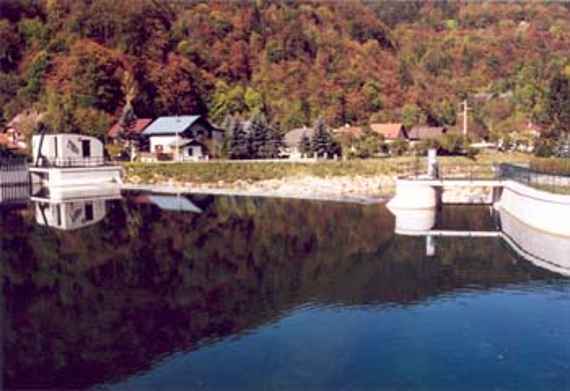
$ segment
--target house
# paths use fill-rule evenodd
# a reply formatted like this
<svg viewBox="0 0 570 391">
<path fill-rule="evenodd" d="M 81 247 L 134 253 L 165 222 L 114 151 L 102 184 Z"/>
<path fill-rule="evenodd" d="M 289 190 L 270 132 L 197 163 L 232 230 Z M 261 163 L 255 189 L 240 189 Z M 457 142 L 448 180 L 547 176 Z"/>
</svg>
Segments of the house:
<svg viewBox="0 0 570 391">
<path fill-rule="evenodd" d="M 136 120 L 132 128 L 129 132 L 128 136 L 137 135 L 141 135 L 148 126 L 152 121 L 152 118 L 141 118 Z M 116 142 L 126 131 L 121 125 L 119 121 L 111 127 L 107 133 L 108 138 L 114 142 Z"/>
<path fill-rule="evenodd" d="M 304 126 L 303 128 L 297 128 L 290 131 L 286 133 L 284 137 L 284 141 L 285 147 L 283 152 L 287 155 L 292 159 L 301 158 L 301 152 L 299 146 L 301 141 L 305 135 L 310 139 L 312 139 L 314 132 L 314 128 Z"/>
<path fill-rule="evenodd" d="M 38 122 L 44 117 L 45 113 L 40 113 L 34 110 L 25 110 L 17 115 L 10 121 L 7 123 L 6 128 L 2 131 L 3 136 L 0 140 L 0 144 L 5 145 L 7 148 L 15 150 L 25 150 L 28 146 L 26 139 L 26 134 L 31 134 L 33 129 L 37 126 Z"/>
<path fill-rule="evenodd" d="M 186 116 L 179 116 L 159 117 L 148 126 L 144 130 L 142 134 L 150 138 L 150 151 L 154 156 L 161 155 L 166 155 L 177 160 L 197 160 L 207 158 L 210 154 L 209 146 L 212 142 L 222 144 L 224 135 L 223 130 L 213 127 L 203 116 L 195 115 L 188 115 Z"/>
<path fill-rule="evenodd" d="M 407 133 L 405 127 L 400 123 L 375 123 L 369 125 L 372 131 L 379 134 L 383 136 L 387 142 L 398 140 L 407 140 Z"/>
<path fill-rule="evenodd" d="M 431 126 L 413 126 L 407 133 L 409 140 L 414 141 L 430 140 L 435 139 L 447 133 L 447 128 L 442 126 L 437 127 Z"/>
<path fill-rule="evenodd" d="M 361 137 L 364 133 L 363 127 L 354 126 L 348 125 L 350 124 L 345 124 L 345 125 L 332 131 L 335 136 L 340 139 L 350 141 Z"/>
</svg>

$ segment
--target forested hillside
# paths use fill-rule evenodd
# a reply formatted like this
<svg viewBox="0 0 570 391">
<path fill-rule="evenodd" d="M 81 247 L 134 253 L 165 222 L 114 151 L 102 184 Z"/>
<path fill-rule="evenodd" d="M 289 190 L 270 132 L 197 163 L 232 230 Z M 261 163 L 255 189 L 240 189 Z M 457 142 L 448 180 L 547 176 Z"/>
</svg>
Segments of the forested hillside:
<svg viewBox="0 0 570 391">
<path fill-rule="evenodd" d="M 26 108 L 48 113 L 44 121 L 53 129 L 103 135 L 127 101 L 131 101 L 138 117 L 195 113 L 207 114 L 214 123 L 221 123 L 226 114 L 262 111 L 283 130 L 312 123 L 320 115 L 332 126 L 367 123 L 371 118 L 376 121 L 400 120 L 406 123 L 455 124 L 462 99 L 468 98 L 472 104 L 471 125 L 493 131 L 514 131 L 531 121 L 548 127 L 564 119 L 556 110 L 553 90 L 568 88 L 570 73 L 570 3 L 522 3 L 346 1 L 208 1 L 106 0 L 0 0 L 0 118 L 5 122 Z"/>
</svg>

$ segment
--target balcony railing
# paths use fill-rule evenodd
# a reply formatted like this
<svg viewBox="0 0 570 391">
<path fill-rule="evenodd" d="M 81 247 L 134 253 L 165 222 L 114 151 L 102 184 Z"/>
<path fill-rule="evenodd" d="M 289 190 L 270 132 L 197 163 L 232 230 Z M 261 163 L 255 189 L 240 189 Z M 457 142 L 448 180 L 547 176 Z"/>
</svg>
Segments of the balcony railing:
<svg viewBox="0 0 570 391">
<path fill-rule="evenodd" d="M 114 163 L 104 157 L 74 157 L 72 158 L 57 158 L 53 159 L 41 158 L 38 161 L 37 166 L 40 167 L 52 168 L 50 167 L 59 168 L 68 168 L 75 167 L 79 168 L 84 167 L 93 167 L 109 165 L 114 165 Z"/>
</svg>

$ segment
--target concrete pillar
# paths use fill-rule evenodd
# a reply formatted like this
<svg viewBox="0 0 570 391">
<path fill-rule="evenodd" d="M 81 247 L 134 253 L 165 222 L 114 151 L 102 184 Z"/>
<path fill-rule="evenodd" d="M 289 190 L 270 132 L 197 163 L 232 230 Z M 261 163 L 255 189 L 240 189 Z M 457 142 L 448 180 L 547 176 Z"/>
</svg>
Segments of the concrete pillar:
<svg viewBox="0 0 570 391">
<path fill-rule="evenodd" d="M 428 151 L 428 173 L 427 173 L 429 177 L 435 179 L 439 178 L 439 169 L 437 159 L 437 150 L 435 149 L 431 149 L 429 150 Z"/>
<path fill-rule="evenodd" d="M 436 240 L 434 236 L 428 235 L 430 236 L 426 236 L 426 256 L 431 257 L 435 256 L 436 250 Z"/>
<path fill-rule="evenodd" d="M 396 182 L 396 195 L 388 204 L 388 206 L 393 208 L 414 209 L 427 209 L 436 208 L 438 204 L 438 195 L 436 189 L 430 185 L 417 181 L 412 180 L 398 179 Z"/>
</svg>

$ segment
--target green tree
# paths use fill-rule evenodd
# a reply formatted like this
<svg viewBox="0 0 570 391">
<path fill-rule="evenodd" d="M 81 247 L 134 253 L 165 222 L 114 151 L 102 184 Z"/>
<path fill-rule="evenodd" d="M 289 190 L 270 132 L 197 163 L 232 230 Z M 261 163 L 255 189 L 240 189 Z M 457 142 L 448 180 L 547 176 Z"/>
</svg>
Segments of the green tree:
<svg viewBox="0 0 570 391">
<path fill-rule="evenodd" d="M 330 132 L 323 119 L 319 118 L 315 123 L 313 137 L 311 141 L 311 149 L 316 157 L 326 157 L 331 158 L 335 155 L 340 155 L 340 147 L 338 143 L 334 140 Z"/>
<path fill-rule="evenodd" d="M 570 79 L 562 74 L 557 74 L 551 82 L 547 96 L 546 113 L 548 118 L 555 133 L 570 133 Z"/>
<path fill-rule="evenodd" d="M 135 150 L 138 148 L 141 136 L 141 135 L 134 132 L 137 120 L 137 117 L 132 106 L 131 102 L 127 102 L 123 109 L 119 122 L 120 130 L 119 137 L 128 144 L 129 150 L 129 157 L 132 162 L 135 157 Z"/>
<path fill-rule="evenodd" d="M 262 113 L 256 113 L 251 117 L 248 131 L 249 133 L 250 144 L 249 145 L 251 158 L 261 159 L 270 157 L 269 147 L 270 139 L 270 130 L 265 117 Z"/>
<path fill-rule="evenodd" d="M 426 116 L 424 112 L 420 107 L 415 104 L 406 104 L 402 110 L 402 123 L 406 128 L 410 128 L 416 125 L 425 124 L 426 120 L 427 120 Z"/>
<path fill-rule="evenodd" d="M 250 157 L 250 153 L 248 136 L 244 129 L 241 121 L 235 120 L 232 124 L 230 131 L 229 140 L 229 157 L 232 159 L 247 159 Z"/>
<path fill-rule="evenodd" d="M 309 136 L 304 132 L 299 142 L 298 149 L 300 153 L 305 155 L 307 156 L 312 155 L 312 149 L 311 140 Z"/>
</svg>

